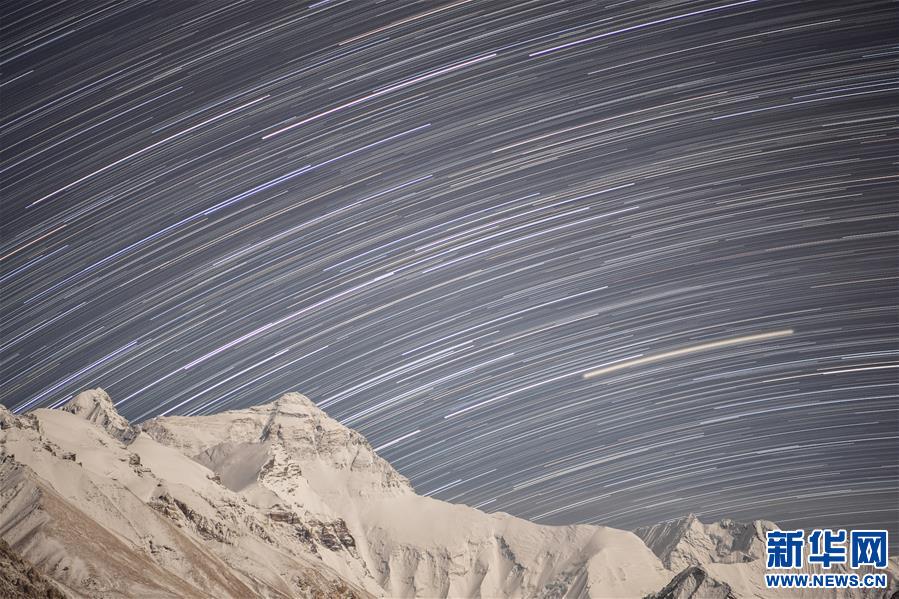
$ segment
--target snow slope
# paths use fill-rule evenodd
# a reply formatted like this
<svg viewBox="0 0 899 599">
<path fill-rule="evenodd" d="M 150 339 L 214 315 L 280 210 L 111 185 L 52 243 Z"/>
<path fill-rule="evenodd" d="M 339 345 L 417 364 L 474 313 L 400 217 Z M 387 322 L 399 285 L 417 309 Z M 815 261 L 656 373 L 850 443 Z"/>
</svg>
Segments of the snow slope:
<svg viewBox="0 0 899 599">
<path fill-rule="evenodd" d="M 81 393 L 59 410 L 40 409 L 18 417 L 0 407 L 0 534 L 14 552 L 72 597 L 648 597 L 785 597 L 791 594 L 764 589 L 764 533 L 773 523 L 740 524 L 729 521 L 706 525 L 692 517 L 631 532 L 596 526 L 542 526 L 502 513 L 493 514 L 417 495 L 408 480 L 383 460 L 360 434 L 334 421 L 301 394 L 288 394 L 271 403 L 209 416 L 156 418 L 135 428 L 117 414 L 107 394 L 99 389 Z M 839 596 L 883 598 L 884 591 Z"/>
<path fill-rule="evenodd" d="M 705 525 L 693 514 L 684 518 L 639 529 L 635 531 L 658 556 L 664 565 L 676 572 L 702 571 L 694 580 L 706 576 L 723 585 L 736 597 L 787 597 L 811 599 L 858 599 L 866 597 L 891 597 L 890 593 L 857 589 L 766 589 L 763 576 L 770 571 L 766 567 L 766 531 L 779 529 L 775 523 L 761 520 L 748 523 L 739 523 L 728 519 Z M 790 572 L 797 573 L 825 573 L 840 574 L 854 572 L 860 574 L 873 571 L 867 568 L 852 571 L 848 567 L 837 564 L 827 571 L 815 564 Z M 894 557 L 890 562 L 887 572 L 893 579 L 891 587 L 895 591 L 899 568 Z M 697 595 L 715 597 L 722 589 L 710 589 Z M 687 578 L 685 583 L 692 584 Z"/>
</svg>

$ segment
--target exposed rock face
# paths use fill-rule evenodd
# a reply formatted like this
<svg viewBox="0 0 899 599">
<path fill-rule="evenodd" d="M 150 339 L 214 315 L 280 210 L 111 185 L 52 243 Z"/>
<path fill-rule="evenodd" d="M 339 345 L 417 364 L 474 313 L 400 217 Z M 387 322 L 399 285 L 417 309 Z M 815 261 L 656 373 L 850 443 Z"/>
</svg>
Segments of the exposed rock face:
<svg viewBox="0 0 899 599">
<path fill-rule="evenodd" d="M 720 582 L 711 578 L 707 572 L 698 566 L 691 566 L 681 572 L 660 592 L 649 597 L 646 599 L 736 599 L 729 585 Z"/>
<path fill-rule="evenodd" d="M 728 597 L 727 593 L 739 599 L 743 597 L 764 597 L 847 598 L 871 597 L 879 599 L 887 594 L 883 589 L 767 589 L 763 577 L 768 572 L 765 561 L 767 531 L 779 529 L 776 524 L 764 520 L 742 523 L 727 519 L 709 524 L 702 523 L 694 514 L 684 518 L 647 527 L 640 528 L 635 531 L 668 568 L 679 573 L 666 590 L 674 597 Z M 826 572 L 818 565 L 807 565 L 793 572 L 812 574 Z M 838 564 L 826 571 L 833 574 L 860 573 L 849 569 L 847 565 Z M 897 565 L 893 559 L 888 574 L 893 577 L 890 588 L 896 587 Z M 669 597 L 660 593 L 656 599 Z"/>
<path fill-rule="evenodd" d="M 0 430 L 8 429 L 17 425 L 18 419 L 4 406 L 0 405 Z"/>
<path fill-rule="evenodd" d="M 303 395 L 291 393 L 270 404 L 205 417 L 163 417 L 145 422 L 142 431 L 157 441 L 174 448 L 215 472 L 225 487 L 260 502 L 274 529 L 290 534 L 323 560 L 340 556 L 359 578 L 370 582 L 379 593 L 388 596 L 536 596 L 546 584 L 561 584 L 579 572 L 585 580 L 590 556 L 606 544 L 631 543 L 647 574 L 646 591 L 661 587 L 670 576 L 633 534 L 594 527 L 542 527 L 504 515 L 491 516 L 463 506 L 455 506 L 416 495 L 408 480 L 375 453 L 363 436 L 337 423 Z M 603 571 L 595 583 L 615 588 L 617 577 Z M 518 560 L 533 559 L 537 562 L 525 568 Z"/>
<path fill-rule="evenodd" d="M 413 489 L 407 479 L 395 471 L 391 465 L 377 455 L 362 435 L 341 425 L 329 417 L 304 395 L 290 392 L 272 403 L 241 410 L 200 417 L 168 417 L 149 420 L 142 425 L 142 430 L 159 442 L 175 448 L 217 472 L 226 486 L 238 491 L 257 483 L 260 477 L 267 486 L 288 492 L 304 478 L 311 479 L 332 478 L 335 470 L 340 480 L 329 480 L 327 485 L 320 485 L 320 491 L 334 494 L 371 495 L 412 493 Z"/>
<path fill-rule="evenodd" d="M 4 539 L 0 538 L 0 596 L 9 599 L 65 599 L 65 595 L 60 591 L 54 583 L 14 552 Z"/>
<path fill-rule="evenodd" d="M 408 481 L 377 455 L 362 436 L 333 420 L 301 394 L 289 394 L 272 403 L 210 416 L 157 418 L 135 428 L 117 414 L 107 394 L 96 389 L 80 394 L 61 410 L 36 410 L 20 417 L 0 409 L 0 534 L 13 550 L 70 595 L 92 597 L 355 597 L 534 597 L 547 598 L 630 597 L 739 599 L 743 597 L 880 597 L 884 593 L 772 593 L 763 587 L 764 530 L 772 523 L 737 524 L 728 520 L 705 526 L 694 517 L 630 532 L 595 526 L 541 526 L 504 514 L 490 514 L 416 495 Z"/>
<path fill-rule="evenodd" d="M 117 412 L 109 396 L 103 389 L 98 388 L 91 390 L 83 391 L 63 406 L 62 410 L 79 416 L 84 419 L 95 424 L 103 429 L 115 438 L 127 443 L 135 437 L 138 431 L 136 427 L 131 427 L 130 423 Z"/>
<path fill-rule="evenodd" d="M 39 410 L 24 416 L 8 415 L 9 426 L 0 435 L 0 535 L 24 558 L 74 596 L 99 597 L 324 597 L 339 596 L 364 598 L 375 595 L 343 577 L 292 535 L 271 524 L 263 511 L 215 481 L 215 474 L 177 451 L 160 445 L 138 430 L 126 445 L 120 420 L 109 413 L 100 418 L 108 405 L 98 393 L 99 405 L 93 409 L 81 399 L 67 410 Z M 77 455 L 77 462 L 64 458 L 69 453 Z"/>
<path fill-rule="evenodd" d="M 684 518 L 647 527 L 639 528 L 635 531 L 662 561 L 666 567 L 675 571 L 679 571 L 689 566 L 707 563 L 729 563 L 750 562 L 765 557 L 766 531 L 778 529 L 775 524 L 767 521 L 756 521 L 749 523 L 740 523 L 727 519 L 705 525 L 693 514 Z"/>
</svg>

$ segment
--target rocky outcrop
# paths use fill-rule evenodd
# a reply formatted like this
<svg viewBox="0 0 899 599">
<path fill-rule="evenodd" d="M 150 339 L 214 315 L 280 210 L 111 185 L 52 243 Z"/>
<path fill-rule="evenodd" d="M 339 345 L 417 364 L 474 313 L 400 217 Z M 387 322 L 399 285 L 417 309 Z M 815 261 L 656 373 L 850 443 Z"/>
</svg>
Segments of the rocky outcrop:
<svg viewBox="0 0 899 599">
<path fill-rule="evenodd" d="M 126 443 L 131 441 L 137 435 L 138 429 L 131 426 L 127 420 L 118 414 L 111 399 L 103 389 L 98 388 L 81 392 L 68 402 L 62 406 L 61 410 L 77 415 L 86 420 L 95 424 L 106 431 L 113 437 Z"/>
<path fill-rule="evenodd" d="M 49 579 L 16 553 L 4 540 L 0 537 L 0 596 L 9 599 L 66 599 L 64 593 Z"/>
<path fill-rule="evenodd" d="M 670 583 L 658 593 L 649 596 L 645 599 L 736 599 L 729 585 L 713 579 L 705 570 L 698 566 L 692 566 L 685 569 L 674 577 Z"/>
<path fill-rule="evenodd" d="M 236 411 L 225 412 L 209 416 L 154 418 L 142 424 L 141 429 L 158 442 L 175 448 L 220 474 L 224 483 L 232 488 L 250 485 L 259 478 L 267 479 L 272 486 L 282 485 L 285 490 L 308 474 L 314 476 L 315 472 L 305 473 L 302 464 L 311 464 L 314 472 L 323 464 L 330 471 L 341 471 L 357 475 L 344 478 L 350 487 L 333 488 L 336 493 L 371 494 L 413 492 L 411 484 L 386 461 L 377 455 L 363 436 L 331 419 L 309 399 L 298 393 L 288 393 L 271 403 Z M 248 469 L 253 469 L 253 476 L 238 476 Z"/>
<path fill-rule="evenodd" d="M 80 394 L 60 410 L 41 409 L 19 416 L 0 410 L 0 536 L 38 572 L 74 596 L 157 597 L 354 597 L 510 597 L 575 598 L 652 596 L 656 599 L 780 597 L 763 587 L 764 532 L 772 523 L 742 524 L 727 520 L 707 525 L 692 517 L 630 532 L 597 526 L 542 526 L 501 513 L 491 514 L 417 495 L 409 482 L 376 453 L 362 436 L 333 420 L 301 394 L 288 394 L 269 404 L 209 416 L 156 418 L 137 428 L 120 417 L 106 393 L 96 390 Z M 854 590 L 840 598 L 865 599 L 883 594 Z M 797 596 L 836 599 L 834 593 Z"/>
<path fill-rule="evenodd" d="M 684 518 L 647 527 L 639 528 L 634 531 L 662 561 L 667 568 L 678 571 L 691 566 L 709 563 L 731 563 L 750 562 L 765 557 L 766 532 L 777 528 L 774 523 L 760 520 L 747 523 L 741 523 L 726 519 L 709 524 L 702 523 L 696 516 L 691 514 Z"/>
<path fill-rule="evenodd" d="M 150 500 L 148 505 L 162 514 L 176 522 L 178 526 L 190 526 L 202 538 L 208 540 L 214 540 L 224 544 L 232 544 L 236 533 L 221 522 L 207 517 L 199 513 L 184 502 L 174 497 L 169 493 L 164 491 Z"/>
<path fill-rule="evenodd" d="M 176 451 L 159 444 L 137 430 L 129 440 L 117 418 L 97 418 L 108 406 L 100 394 L 92 395 L 100 400 L 96 410 L 83 403 L 75 410 L 41 410 L 8 419 L 11 425 L 0 433 L 0 535 L 35 568 L 77 596 L 154 597 L 370 597 L 375 595 L 334 570 L 328 563 L 330 551 L 317 541 L 320 556 L 308 551 L 298 539 L 271 526 L 260 507 L 221 485 L 216 474 Z"/>
<path fill-rule="evenodd" d="M 8 429 L 13 427 L 18 424 L 18 418 L 13 414 L 4 406 L 0 405 L 0 430 Z"/>
</svg>

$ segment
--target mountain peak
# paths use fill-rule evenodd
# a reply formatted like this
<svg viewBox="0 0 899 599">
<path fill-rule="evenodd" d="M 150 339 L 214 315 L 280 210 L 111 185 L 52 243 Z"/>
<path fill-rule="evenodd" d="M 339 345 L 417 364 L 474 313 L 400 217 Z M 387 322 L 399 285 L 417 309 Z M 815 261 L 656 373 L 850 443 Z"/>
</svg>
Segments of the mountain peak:
<svg viewBox="0 0 899 599">
<path fill-rule="evenodd" d="M 273 404 L 282 405 L 302 405 L 318 409 L 315 403 L 303 394 L 296 392 L 287 392 L 280 396 Z"/>
<path fill-rule="evenodd" d="M 268 408 L 274 412 L 276 411 L 290 414 L 299 413 L 324 415 L 324 412 L 310 399 L 301 393 L 295 392 L 289 392 L 282 395 L 274 401 L 267 404 L 262 404 L 259 408 Z"/>
<path fill-rule="evenodd" d="M 275 401 L 229 412 L 237 417 L 241 417 L 251 414 L 263 415 L 266 419 L 259 439 L 266 440 L 273 431 L 277 431 L 284 427 L 289 429 L 294 428 L 307 429 L 311 426 L 321 426 L 321 422 L 341 426 L 332 419 L 311 400 L 306 396 L 297 392 L 286 392 Z"/>
<path fill-rule="evenodd" d="M 171 416 L 152 418 L 141 425 L 142 430 L 158 442 L 175 448 L 229 480 L 239 479 L 241 484 L 257 479 L 266 485 L 296 487 L 300 471 L 303 480 L 324 495 L 391 494 L 413 492 L 411 484 L 376 453 L 363 435 L 332 418 L 307 397 L 292 391 L 271 402 L 205 416 Z M 231 475 L 236 463 L 245 465 L 238 478 Z"/>
<path fill-rule="evenodd" d="M 129 442 L 135 436 L 135 432 L 128 421 L 118 413 L 108 394 L 101 388 L 97 388 L 83 391 L 62 406 L 62 410 L 76 415 L 104 429 L 111 435 L 125 442 Z"/>
<path fill-rule="evenodd" d="M 764 531 L 775 525 L 761 520 L 745 524 L 726 519 L 706 525 L 694 515 L 629 532 L 587 525 L 550 527 L 417 495 L 409 482 L 371 448 L 362 435 L 332 419 L 301 393 L 288 393 L 269 403 L 205 416 L 164 416 L 131 428 L 102 389 L 82 392 L 60 410 L 38 410 L 17 418 L 0 406 L 0 483 L 5 497 L 0 508 L 0 528 L 14 551 L 78 596 L 292 597 L 299 596 L 371 598 L 436 596 L 647 597 L 654 599 L 724 599 L 773 597 L 764 584 Z M 835 594 L 814 591 L 804 596 L 867 599 L 885 596 L 879 588 Z M 117 435 L 136 435 L 127 447 L 111 441 L 98 427 Z M 890 593 L 897 587 L 895 559 L 887 572 Z M 4 553 L 0 546 L 0 597 L 3 593 Z"/>
<path fill-rule="evenodd" d="M 110 397 L 103 389 L 98 387 L 94 389 L 89 389 L 82 391 L 62 406 L 61 410 L 76 414 L 82 414 L 87 411 L 91 411 L 99 409 L 110 413 L 114 413 L 116 417 L 124 419 L 118 414 Z"/>
<path fill-rule="evenodd" d="M 706 563 L 727 563 L 752 561 L 762 558 L 765 550 L 765 531 L 776 529 L 776 525 L 768 521 L 760 520 L 742 523 L 727 518 L 707 525 L 692 513 L 685 517 L 651 526 L 639 528 L 634 531 L 661 560 L 665 566 L 674 570 L 680 570 L 686 567 Z"/>
<path fill-rule="evenodd" d="M 260 436 L 260 440 L 266 440 L 273 431 L 280 433 L 281 427 L 285 425 L 289 428 L 299 428 L 305 431 L 310 426 L 308 422 L 310 418 L 330 420 L 308 397 L 296 392 L 292 392 L 284 394 L 274 401 L 268 404 L 264 404 L 256 407 L 256 411 L 268 412 L 269 416 Z"/>
</svg>

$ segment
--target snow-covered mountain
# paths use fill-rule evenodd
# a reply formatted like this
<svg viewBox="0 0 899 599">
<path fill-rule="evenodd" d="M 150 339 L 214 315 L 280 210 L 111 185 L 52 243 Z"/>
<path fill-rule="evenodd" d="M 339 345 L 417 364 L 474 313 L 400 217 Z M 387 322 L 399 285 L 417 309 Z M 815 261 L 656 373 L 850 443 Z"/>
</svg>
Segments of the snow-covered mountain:
<svg viewBox="0 0 899 599">
<path fill-rule="evenodd" d="M 48 596 L 32 589 L 54 584 L 71 597 L 591 597 L 600 598 L 885 597 L 890 593 L 853 591 L 791 593 L 764 589 L 764 531 L 776 526 L 768 522 L 703 524 L 693 517 L 631 532 L 596 526 L 542 526 L 502 513 L 493 514 L 417 495 L 408 480 L 377 455 L 362 435 L 334 421 L 301 394 L 287 394 L 272 403 L 210 416 L 157 418 L 134 427 L 118 414 L 106 393 L 99 389 L 81 393 L 59 410 L 40 409 L 18 417 L 0 408 L 0 535 L 10 548 L 0 555 L 0 579 L 21 581 L 0 588 L 12 597 Z M 892 590 L 899 567 L 891 564 Z"/>
</svg>

